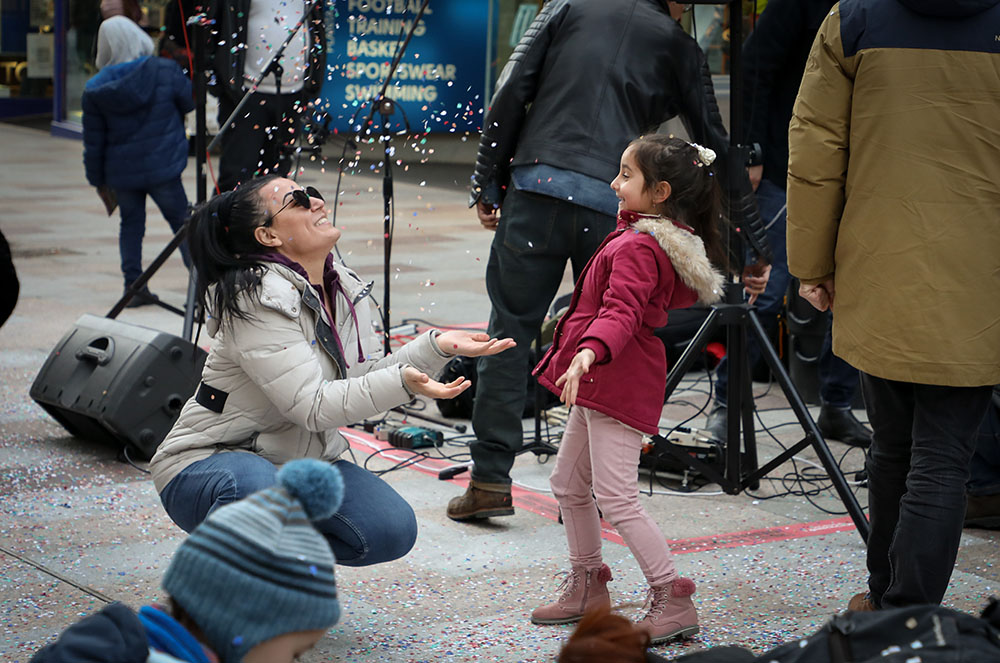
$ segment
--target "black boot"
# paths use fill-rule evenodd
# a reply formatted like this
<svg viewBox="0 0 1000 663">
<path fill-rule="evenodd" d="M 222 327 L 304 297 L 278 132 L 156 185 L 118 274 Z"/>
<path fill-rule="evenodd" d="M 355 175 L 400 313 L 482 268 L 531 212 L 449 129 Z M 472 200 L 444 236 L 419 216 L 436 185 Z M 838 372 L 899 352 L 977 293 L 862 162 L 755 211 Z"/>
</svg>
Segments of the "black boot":
<svg viewBox="0 0 1000 663">
<path fill-rule="evenodd" d="M 137 291 L 131 299 L 125 304 L 125 308 L 135 308 L 155 304 L 160 301 L 159 300 L 158 296 L 151 292 L 145 285 L 144 287 Z M 124 290 L 128 291 L 128 285 Z"/>
<path fill-rule="evenodd" d="M 816 424 L 825 440 L 837 440 L 845 444 L 852 446 L 866 447 L 870 446 L 872 433 L 854 416 L 850 408 L 838 408 L 823 404 Z"/>
<path fill-rule="evenodd" d="M 703 430 L 713 439 L 721 442 L 725 442 L 727 437 L 727 414 L 728 410 L 726 405 L 715 402 L 706 420 L 705 426 Z"/>
</svg>

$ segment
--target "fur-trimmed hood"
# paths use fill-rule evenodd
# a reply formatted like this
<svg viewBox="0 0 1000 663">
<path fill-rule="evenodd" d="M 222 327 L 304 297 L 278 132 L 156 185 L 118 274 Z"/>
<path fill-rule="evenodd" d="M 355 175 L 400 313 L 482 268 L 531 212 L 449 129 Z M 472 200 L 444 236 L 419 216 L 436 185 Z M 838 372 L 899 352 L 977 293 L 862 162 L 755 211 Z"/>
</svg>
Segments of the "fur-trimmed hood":
<svg viewBox="0 0 1000 663">
<path fill-rule="evenodd" d="M 675 270 L 683 282 L 697 294 L 700 303 L 710 305 L 721 300 L 726 276 L 713 266 L 707 256 L 702 239 L 690 229 L 665 217 L 637 214 L 627 216 L 623 213 L 622 220 L 630 224 L 635 231 L 651 234 L 669 258 Z"/>
</svg>

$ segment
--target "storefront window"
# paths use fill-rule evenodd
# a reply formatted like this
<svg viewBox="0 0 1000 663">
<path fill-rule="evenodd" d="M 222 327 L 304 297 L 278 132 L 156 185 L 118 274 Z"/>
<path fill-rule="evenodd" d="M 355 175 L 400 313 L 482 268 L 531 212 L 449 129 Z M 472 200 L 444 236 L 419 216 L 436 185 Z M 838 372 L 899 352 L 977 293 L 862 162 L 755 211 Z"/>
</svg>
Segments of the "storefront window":
<svg viewBox="0 0 1000 663">
<path fill-rule="evenodd" d="M 724 5 L 700 5 L 694 5 L 690 31 L 698 42 L 708 61 L 710 70 L 714 74 L 721 74 L 726 73 L 725 63 L 727 59 L 728 41 L 728 34 L 726 16 L 728 8 Z"/>
<path fill-rule="evenodd" d="M 71 0 L 67 17 L 65 39 L 65 77 L 65 116 L 61 119 L 74 123 L 80 123 L 82 115 L 81 108 L 81 98 L 86 81 L 97 71 L 95 61 L 97 33 L 101 19 L 99 5 L 99 0 Z"/>
<path fill-rule="evenodd" d="M 42 113 L 51 105 L 54 55 L 53 24 L 53 6 L 50 0 L 0 0 L 0 116 L 6 117 Z"/>
<path fill-rule="evenodd" d="M 497 7 L 496 57 L 493 61 L 491 81 L 495 82 L 518 42 L 544 4 L 544 0 L 499 0 Z M 492 94 L 492 88 L 487 90 L 488 96 Z"/>
<path fill-rule="evenodd" d="M 57 104 L 57 123 L 67 123 L 71 127 L 82 123 L 81 99 L 86 82 L 98 71 L 95 62 L 98 30 L 101 22 L 101 0 L 57 0 L 65 14 L 63 83 L 61 104 Z M 144 0 L 139 3 L 143 13 L 140 23 L 157 43 L 160 29 L 163 24 L 165 7 L 170 0 Z"/>
</svg>

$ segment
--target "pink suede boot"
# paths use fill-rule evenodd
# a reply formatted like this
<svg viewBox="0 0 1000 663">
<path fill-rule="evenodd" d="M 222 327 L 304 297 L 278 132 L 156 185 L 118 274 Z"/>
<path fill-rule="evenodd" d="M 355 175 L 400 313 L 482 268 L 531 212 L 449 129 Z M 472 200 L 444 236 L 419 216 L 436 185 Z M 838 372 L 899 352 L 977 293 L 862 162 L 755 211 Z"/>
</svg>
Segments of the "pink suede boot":
<svg viewBox="0 0 1000 663">
<path fill-rule="evenodd" d="M 587 611 L 603 606 L 610 608 L 611 603 L 607 583 L 613 579 L 610 569 L 606 564 L 598 568 L 586 569 L 581 566 L 573 566 L 561 586 L 562 593 L 557 601 L 534 610 L 531 616 L 532 623 L 544 625 L 564 624 L 579 621 Z"/>
<path fill-rule="evenodd" d="M 687 638 L 699 633 L 697 612 L 690 597 L 695 591 L 695 582 L 688 578 L 678 578 L 669 584 L 650 588 L 647 600 L 649 612 L 637 625 L 647 631 L 653 644 L 664 642 L 676 638 Z"/>
</svg>

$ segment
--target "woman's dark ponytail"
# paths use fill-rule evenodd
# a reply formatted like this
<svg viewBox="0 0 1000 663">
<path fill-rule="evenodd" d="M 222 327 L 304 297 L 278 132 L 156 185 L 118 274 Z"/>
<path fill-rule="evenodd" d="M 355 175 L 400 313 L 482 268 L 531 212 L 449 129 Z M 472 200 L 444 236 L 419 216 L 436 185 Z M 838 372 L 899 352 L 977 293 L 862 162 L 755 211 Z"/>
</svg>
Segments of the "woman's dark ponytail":
<svg viewBox="0 0 1000 663">
<path fill-rule="evenodd" d="M 219 319 L 229 318 L 246 319 L 248 314 L 238 307 L 238 298 L 245 290 L 253 296 L 259 295 L 259 286 L 263 271 L 259 256 L 266 250 L 256 241 L 254 230 L 266 221 L 267 211 L 263 198 L 258 194 L 261 188 L 275 179 L 276 174 L 250 180 L 235 190 L 219 194 L 194 210 L 188 224 L 188 238 L 192 262 L 197 274 L 197 301 L 203 308 Z"/>
</svg>

